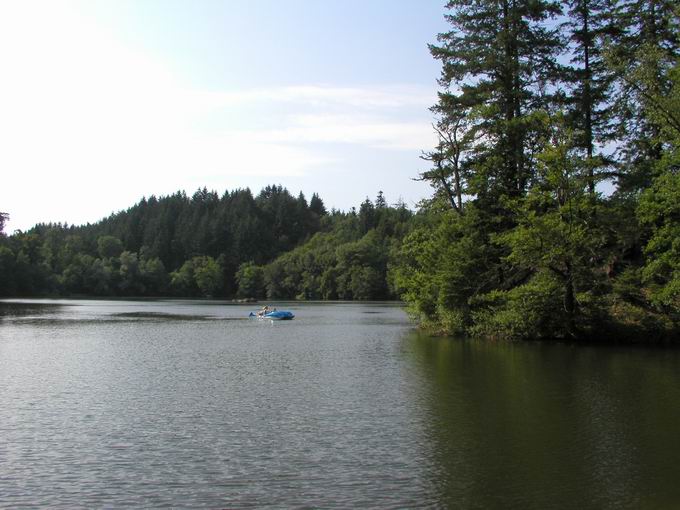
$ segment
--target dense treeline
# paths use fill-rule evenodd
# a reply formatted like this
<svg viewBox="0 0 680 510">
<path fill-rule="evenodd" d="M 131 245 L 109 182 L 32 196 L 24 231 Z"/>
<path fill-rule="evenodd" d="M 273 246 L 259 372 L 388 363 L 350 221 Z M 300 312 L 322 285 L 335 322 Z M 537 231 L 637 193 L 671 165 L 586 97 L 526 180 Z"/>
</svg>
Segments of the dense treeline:
<svg viewBox="0 0 680 510">
<path fill-rule="evenodd" d="M 399 296 L 389 280 L 389 269 L 399 258 L 402 239 L 413 226 L 413 215 L 402 203 L 390 208 L 381 192 L 374 203 L 367 198 L 361 205 L 358 213 L 353 210 L 348 214 L 336 213 L 330 231 L 316 233 L 308 242 L 289 252 L 285 253 L 269 264 L 262 267 L 251 264 L 243 264 L 236 275 L 241 296 L 306 299 L 345 300 L 395 299 Z"/>
<path fill-rule="evenodd" d="M 447 5 L 451 31 L 441 34 L 430 52 L 442 63 L 440 102 L 433 107 L 440 144 L 424 156 L 433 166 L 420 176 L 433 184 L 436 193 L 426 206 L 427 224 L 416 229 L 406 238 L 395 280 L 421 325 L 434 330 L 499 338 L 632 338 L 648 340 L 677 338 L 680 324 L 680 122 L 679 13 L 676 2 L 648 0 L 604 1 L 597 0 L 545 1 L 451 1 Z"/>
<path fill-rule="evenodd" d="M 17 232 L 8 237 L 0 234 L 0 296 L 70 295 L 109 296 L 259 297 L 315 299 L 372 299 L 395 298 L 394 291 L 386 284 L 389 249 L 393 253 L 407 230 L 412 215 L 403 204 L 390 208 L 380 192 L 374 204 L 368 197 L 357 212 L 328 211 L 316 193 L 308 203 L 303 194 L 294 197 L 282 186 L 267 186 L 255 198 L 248 189 L 228 192 L 221 196 L 202 188 L 189 198 L 183 191 L 164 197 L 143 199 L 128 210 L 114 214 L 100 222 L 83 226 L 40 224 L 26 232 Z"/>
</svg>

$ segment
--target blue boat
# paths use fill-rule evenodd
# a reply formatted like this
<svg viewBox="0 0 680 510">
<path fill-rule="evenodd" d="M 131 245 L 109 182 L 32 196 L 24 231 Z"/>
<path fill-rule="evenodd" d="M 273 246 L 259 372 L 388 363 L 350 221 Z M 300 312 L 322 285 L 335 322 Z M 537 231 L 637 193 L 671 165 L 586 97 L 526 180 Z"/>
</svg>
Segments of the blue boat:
<svg viewBox="0 0 680 510">
<path fill-rule="evenodd" d="M 293 313 L 289 311 L 272 311 L 266 313 L 262 315 L 252 312 L 248 315 L 252 318 L 268 319 L 273 320 L 291 320 L 295 317 Z"/>
</svg>

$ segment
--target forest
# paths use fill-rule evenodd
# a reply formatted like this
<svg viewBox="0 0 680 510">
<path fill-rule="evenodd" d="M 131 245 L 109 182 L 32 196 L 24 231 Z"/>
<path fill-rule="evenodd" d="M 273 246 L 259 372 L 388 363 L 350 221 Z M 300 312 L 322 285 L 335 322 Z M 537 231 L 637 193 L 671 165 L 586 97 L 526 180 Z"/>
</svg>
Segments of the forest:
<svg viewBox="0 0 680 510">
<path fill-rule="evenodd" d="M 676 2 L 649 0 L 571 0 L 567 2 L 535 1 L 449 1 L 446 16 L 451 31 L 441 33 L 429 49 L 441 65 L 439 102 L 432 108 L 440 143 L 423 156 L 432 164 L 420 177 L 433 185 L 436 193 L 422 212 L 429 220 L 405 236 L 394 283 L 422 326 L 433 331 L 495 339 L 550 338 L 589 340 L 677 341 L 680 306 L 680 69 L 678 65 L 680 13 Z"/>
<path fill-rule="evenodd" d="M 441 65 L 439 100 L 431 109 L 439 143 L 421 155 L 428 169 L 413 177 L 430 183 L 434 193 L 413 212 L 403 204 L 388 205 L 382 193 L 348 212 L 327 211 L 319 195 L 294 197 L 280 185 L 269 186 L 254 197 L 249 189 L 218 194 L 203 188 L 189 198 L 185 193 L 149 198 L 94 225 L 41 225 L 0 238 L 0 295 L 199 296 L 288 299 L 404 299 L 414 320 L 429 332 L 498 339 L 555 339 L 666 342 L 680 338 L 680 11 L 675 2 L 647 0 L 493 1 L 451 1 L 447 3 L 445 16 L 451 31 L 439 34 L 429 51 Z"/>
<path fill-rule="evenodd" d="M 389 207 L 381 191 L 373 202 L 368 197 L 358 208 L 345 213 L 335 210 L 327 211 L 320 197 L 314 193 L 308 203 L 302 192 L 296 198 L 280 185 L 270 185 L 254 196 L 249 189 L 226 192 L 221 196 L 206 189 L 197 190 L 190 198 L 182 191 L 169 196 L 144 198 L 140 202 L 97 223 L 80 226 L 56 224 L 39 224 L 27 231 L 0 237 L 0 296 L 74 296 L 263 298 L 278 299 L 397 299 L 394 288 L 388 284 L 387 269 L 411 224 L 412 212 L 402 203 Z"/>
</svg>

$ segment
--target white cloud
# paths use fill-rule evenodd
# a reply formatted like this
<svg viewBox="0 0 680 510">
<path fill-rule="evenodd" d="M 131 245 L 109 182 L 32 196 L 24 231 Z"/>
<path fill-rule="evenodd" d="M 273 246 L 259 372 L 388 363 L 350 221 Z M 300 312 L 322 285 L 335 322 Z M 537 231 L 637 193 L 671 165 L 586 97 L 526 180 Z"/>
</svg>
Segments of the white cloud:
<svg viewBox="0 0 680 510">
<path fill-rule="evenodd" d="M 377 117 L 357 115 L 309 114 L 296 116 L 290 127 L 270 134 L 272 139 L 281 141 L 298 142 L 318 142 L 356 144 L 375 148 L 417 151 L 432 144 L 432 129 L 427 121 L 388 121 Z"/>
<path fill-rule="evenodd" d="M 202 92 L 189 93 L 188 102 L 197 107 L 207 109 L 262 103 L 293 103 L 304 104 L 311 107 L 322 107 L 326 108 L 341 107 L 354 107 L 364 109 L 404 108 L 408 107 L 427 108 L 436 102 L 436 93 L 423 87 L 405 86 L 371 87 L 360 88 L 356 87 L 338 87 L 330 85 L 302 85 L 285 87 L 267 88 L 259 88 L 242 91 Z"/>
</svg>

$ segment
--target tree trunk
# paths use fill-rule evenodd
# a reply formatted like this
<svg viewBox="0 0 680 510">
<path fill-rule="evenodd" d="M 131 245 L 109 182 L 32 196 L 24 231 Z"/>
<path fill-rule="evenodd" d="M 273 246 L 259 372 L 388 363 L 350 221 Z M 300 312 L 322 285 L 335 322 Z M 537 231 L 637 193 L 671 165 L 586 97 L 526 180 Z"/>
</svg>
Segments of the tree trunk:
<svg viewBox="0 0 680 510">
<path fill-rule="evenodd" d="M 583 103 L 585 118 L 585 134 L 586 138 L 585 142 L 587 154 L 588 172 L 588 188 L 591 195 L 595 193 L 595 184 L 593 162 L 594 146 L 592 120 L 592 111 L 593 107 L 591 93 L 592 71 L 590 64 L 590 53 L 592 42 L 589 26 L 589 10 L 588 0 L 582 0 L 583 32 L 584 56 L 584 80 Z"/>
</svg>

